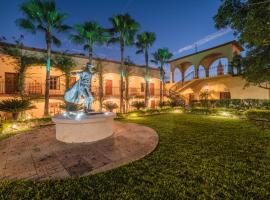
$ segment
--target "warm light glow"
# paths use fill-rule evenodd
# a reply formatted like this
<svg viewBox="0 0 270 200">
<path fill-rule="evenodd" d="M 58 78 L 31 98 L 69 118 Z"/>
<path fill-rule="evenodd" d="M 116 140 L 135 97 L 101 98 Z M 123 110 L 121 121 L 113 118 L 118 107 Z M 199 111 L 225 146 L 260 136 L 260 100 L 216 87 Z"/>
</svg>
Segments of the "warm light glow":
<svg viewBox="0 0 270 200">
<path fill-rule="evenodd" d="M 226 117 L 232 116 L 231 115 L 231 114 L 225 111 L 224 111 L 219 114 Z"/>
<path fill-rule="evenodd" d="M 16 124 L 12 124 L 11 128 L 13 129 L 17 129 L 17 125 Z"/>
<path fill-rule="evenodd" d="M 175 113 L 182 113 L 182 110 L 178 109 L 176 109 L 172 112 Z"/>
<path fill-rule="evenodd" d="M 133 117 L 138 117 L 138 114 L 136 113 L 132 113 L 128 116 Z"/>
</svg>

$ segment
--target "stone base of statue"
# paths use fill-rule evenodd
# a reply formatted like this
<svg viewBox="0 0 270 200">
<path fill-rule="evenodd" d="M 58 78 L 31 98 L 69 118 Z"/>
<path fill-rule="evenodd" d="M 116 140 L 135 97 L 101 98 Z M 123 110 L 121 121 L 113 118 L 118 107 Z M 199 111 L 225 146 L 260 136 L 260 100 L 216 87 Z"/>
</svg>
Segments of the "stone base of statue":
<svg viewBox="0 0 270 200">
<path fill-rule="evenodd" d="M 110 112 L 98 113 L 70 112 L 69 112 L 56 116 L 52 118 L 53 121 L 56 125 L 56 139 L 63 142 L 70 143 L 74 143 L 93 142 L 104 139 L 111 136 L 113 133 L 113 122 L 116 115 Z"/>
</svg>

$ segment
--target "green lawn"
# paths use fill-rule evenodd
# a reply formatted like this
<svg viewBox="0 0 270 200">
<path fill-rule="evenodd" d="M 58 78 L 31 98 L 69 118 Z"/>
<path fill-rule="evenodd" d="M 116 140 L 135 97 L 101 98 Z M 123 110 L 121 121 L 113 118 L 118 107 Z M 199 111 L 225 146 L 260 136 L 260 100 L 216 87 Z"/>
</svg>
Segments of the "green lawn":
<svg viewBox="0 0 270 200">
<path fill-rule="evenodd" d="M 158 133 L 160 137 L 160 142 L 156 150 L 150 155 L 143 159 L 111 171 L 87 177 L 70 179 L 59 181 L 33 182 L 29 181 L 3 182 L 0 183 L 0 199 L 28 199 L 37 198 L 41 199 L 45 198 L 58 199 L 180 199 L 187 198 L 194 199 L 195 197 L 206 199 L 270 199 L 270 132 L 263 132 L 247 122 L 235 119 L 179 114 L 166 114 L 134 119 L 129 121 L 147 125 L 155 129 Z"/>
</svg>

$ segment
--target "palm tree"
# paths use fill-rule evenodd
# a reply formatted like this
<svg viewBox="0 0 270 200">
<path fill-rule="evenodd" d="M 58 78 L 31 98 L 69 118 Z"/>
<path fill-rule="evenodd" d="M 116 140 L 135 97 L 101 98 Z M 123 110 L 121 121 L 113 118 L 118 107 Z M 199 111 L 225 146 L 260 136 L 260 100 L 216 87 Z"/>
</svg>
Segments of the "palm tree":
<svg viewBox="0 0 270 200">
<path fill-rule="evenodd" d="M 120 112 L 123 112 L 124 106 L 123 108 L 124 87 L 123 80 L 125 76 L 124 63 L 124 55 L 125 47 L 134 44 L 134 37 L 136 33 L 139 29 L 140 27 L 139 23 L 132 19 L 130 15 L 128 14 L 120 14 L 114 16 L 110 18 L 110 21 L 112 25 L 111 34 L 112 32 L 112 37 L 110 41 L 112 43 L 118 43 L 120 46 L 121 67 L 120 88 Z"/>
<path fill-rule="evenodd" d="M 164 79 L 165 72 L 164 69 L 164 64 L 167 64 L 172 57 L 174 55 L 167 49 L 169 48 L 159 48 L 157 51 L 152 54 L 153 58 L 155 58 L 151 61 L 156 64 L 160 64 L 160 68 L 159 66 L 160 72 L 160 105 L 163 105 L 164 87 L 165 82 Z"/>
<path fill-rule="evenodd" d="M 103 59 L 97 59 L 97 63 L 96 70 L 98 78 L 98 82 L 99 84 L 97 94 L 98 92 L 98 99 L 97 97 L 99 104 L 99 111 L 101 112 L 102 110 L 104 98 L 103 86 L 104 78 L 104 74 L 107 72 L 104 66 L 104 64 L 102 60 Z"/>
<path fill-rule="evenodd" d="M 64 73 L 65 79 L 65 83 L 66 91 L 70 86 L 70 77 L 72 69 L 74 68 L 76 64 L 74 60 L 73 60 L 71 56 L 66 55 L 63 53 L 55 56 L 53 60 L 53 65 Z"/>
<path fill-rule="evenodd" d="M 15 47 L 4 47 L 0 49 L 0 52 L 7 55 L 11 56 L 14 60 L 15 69 L 16 69 L 18 75 L 17 78 L 18 91 L 20 96 L 23 97 L 25 96 L 25 75 L 26 71 L 29 67 L 35 65 L 42 64 L 47 60 L 43 57 L 39 57 L 35 55 L 28 52 L 24 51 L 24 46 L 23 42 L 24 36 L 22 35 L 21 34 L 19 38 L 17 38 L 13 37 L 15 43 Z M 5 40 L 7 39 L 2 39 Z"/>
<path fill-rule="evenodd" d="M 100 26 L 97 22 L 89 21 L 81 25 L 82 24 L 76 24 L 74 27 L 76 34 L 72 35 L 71 34 L 71 39 L 74 43 L 83 45 L 84 49 L 89 51 L 88 52 L 89 60 L 89 64 L 94 64 L 92 63 L 93 57 L 93 49 L 94 45 L 99 44 L 101 45 L 107 42 L 108 42 L 109 38 L 110 38 L 108 33 L 105 30 L 105 29 Z"/>
<path fill-rule="evenodd" d="M 149 60 L 149 56 L 148 51 L 149 49 L 153 44 L 156 39 L 155 33 L 151 32 L 144 32 L 138 35 L 137 36 L 137 40 L 136 45 L 138 49 L 137 54 L 143 53 L 145 57 L 145 79 L 146 83 L 145 96 L 145 106 L 148 107 L 149 97 Z"/>
<path fill-rule="evenodd" d="M 48 115 L 49 101 L 49 81 L 50 77 L 51 59 L 51 52 L 52 44 L 59 46 L 61 45 L 61 41 L 53 34 L 56 32 L 66 32 L 70 27 L 62 23 L 67 15 L 59 12 L 56 7 L 55 1 L 51 0 L 30 0 L 20 5 L 20 9 L 25 17 L 17 20 L 17 24 L 22 28 L 26 30 L 31 31 L 34 35 L 37 31 L 44 32 L 47 49 L 47 56 L 46 75 L 45 94 L 45 98 L 44 115 L 46 116 Z"/>
<path fill-rule="evenodd" d="M 134 72 L 134 68 L 131 67 L 135 65 L 134 64 L 132 60 L 128 57 L 127 58 L 126 57 L 124 61 L 125 69 L 124 67 L 125 73 L 125 98 L 124 96 L 125 102 L 125 112 L 128 112 L 129 108 L 129 98 L 130 100 L 129 91 L 129 79 L 133 72 Z"/>
<path fill-rule="evenodd" d="M 19 113 L 23 112 L 27 110 L 32 110 L 30 109 L 36 108 L 31 102 L 29 99 L 18 99 L 14 98 L 16 99 L 7 99 L 0 101 L 0 111 L 7 112 L 7 113 L 11 113 L 12 115 L 13 120 L 17 120 Z"/>
</svg>

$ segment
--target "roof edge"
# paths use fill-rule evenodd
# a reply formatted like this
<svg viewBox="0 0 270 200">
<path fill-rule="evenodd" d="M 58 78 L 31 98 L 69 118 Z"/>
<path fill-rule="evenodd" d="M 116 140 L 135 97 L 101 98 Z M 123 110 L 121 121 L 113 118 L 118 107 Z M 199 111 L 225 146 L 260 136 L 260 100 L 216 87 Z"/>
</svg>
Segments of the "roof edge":
<svg viewBox="0 0 270 200">
<path fill-rule="evenodd" d="M 80 58 L 88 59 L 88 57 L 87 56 L 73 53 L 64 53 L 60 51 L 54 51 L 53 49 L 52 53 L 55 54 L 63 54 L 69 56 Z M 39 52 L 46 53 L 46 49 L 33 47 L 25 46 L 23 46 L 23 49 L 33 51 Z M 114 60 L 110 59 L 103 58 L 97 57 L 93 57 L 94 60 L 101 60 L 106 62 L 110 62 L 118 64 L 122 64 L 120 63 L 122 62 Z M 2 42 L 0 42 L 0 46 L 11 47 L 16 47 L 16 45 L 12 43 Z M 134 64 L 133 66 L 143 68 L 146 66 L 142 65 Z M 159 70 L 159 68 L 151 67 L 149 67 L 149 69 L 154 70 Z"/>
<path fill-rule="evenodd" d="M 228 45 L 228 44 L 232 44 L 236 45 L 239 49 L 241 51 L 245 50 L 244 49 L 240 44 L 238 41 L 234 40 L 228 42 L 212 47 L 199 51 L 195 53 L 193 53 L 180 57 L 170 60 L 169 63 L 176 61 L 180 59 L 195 55 L 203 52 L 211 50 L 217 48 Z"/>
</svg>

